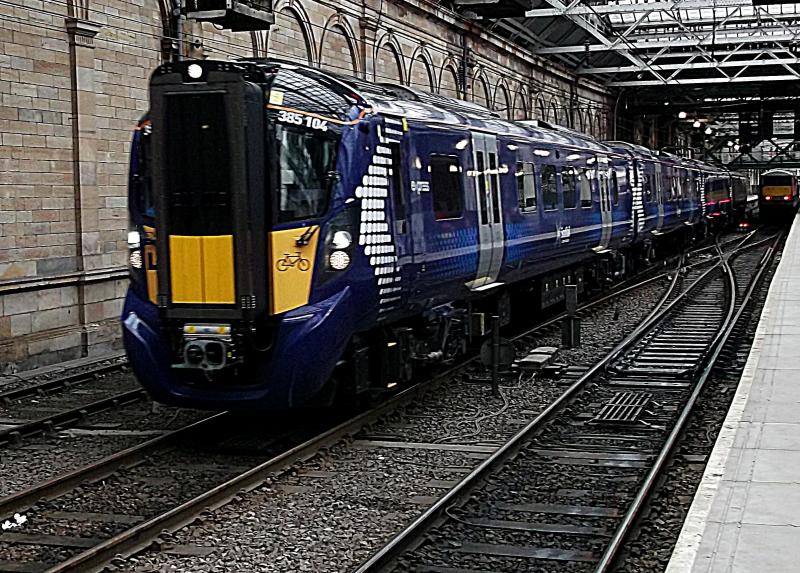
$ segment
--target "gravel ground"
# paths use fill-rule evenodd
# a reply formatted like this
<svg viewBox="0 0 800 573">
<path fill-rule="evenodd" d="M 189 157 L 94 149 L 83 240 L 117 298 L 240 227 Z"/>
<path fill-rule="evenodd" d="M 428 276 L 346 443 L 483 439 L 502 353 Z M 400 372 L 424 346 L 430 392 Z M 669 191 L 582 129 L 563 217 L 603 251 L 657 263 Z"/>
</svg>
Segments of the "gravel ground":
<svg viewBox="0 0 800 573">
<path fill-rule="evenodd" d="M 0 496 L 10 495 L 53 477 L 93 462 L 113 453 L 153 438 L 156 434 L 179 428 L 209 415 L 211 413 L 161 406 L 148 399 L 89 416 L 87 420 L 55 434 L 24 438 L 17 444 L 11 444 L 2 448 L 2 471 L 0 475 Z M 128 372 L 112 374 L 74 389 L 47 397 L 32 398 L 0 408 L 0 419 L 32 419 L 98 399 L 98 393 L 85 394 L 88 386 L 104 389 L 104 395 L 110 395 L 139 387 L 132 374 Z"/>
<path fill-rule="evenodd" d="M 355 567 L 445 491 L 449 485 L 479 463 L 485 454 L 423 449 L 362 447 L 359 443 L 340 444 L 318 457 L 297 465 L 293 472 L 282 475 L 213 513 L 200 524 L 188 527 L 165 539 L 164 544 L 197 545 L 214 549 L 208 556 L 180 556 L 150 551 L 114 564 L 118 571 L 346 571 Z M 373 425 L 356 438 L 446 444 L 497 445 L 515 433 L 563 391 L 564 381 L 505 377 L 501 398 L 492 397 L 487 386 L 452 382 L 440 388 L 438 392 Z M 618 304 L 601 308 L 583 320 L 583 347 L 559 352 L 558 363 L 589 366 L 647 314 L 666 286 L 666 280 L 624 297 Z M 559 344 L 561 335 L 551 332 L 529 342 L 529 347 Z"/>
<path fill-rule="evenodd" d="M 89 403 L 127 391 L 138 389 L 140 386 L 131 373 L 126 371 L 121 371 L 108 374 L 94 380 L 69 388 L 59 389 L 45 395 L 28 397 L 5 404 L 0 404 L 0 419 L 25 421 L 37 419 L 48 415 Z"/>
</svg>

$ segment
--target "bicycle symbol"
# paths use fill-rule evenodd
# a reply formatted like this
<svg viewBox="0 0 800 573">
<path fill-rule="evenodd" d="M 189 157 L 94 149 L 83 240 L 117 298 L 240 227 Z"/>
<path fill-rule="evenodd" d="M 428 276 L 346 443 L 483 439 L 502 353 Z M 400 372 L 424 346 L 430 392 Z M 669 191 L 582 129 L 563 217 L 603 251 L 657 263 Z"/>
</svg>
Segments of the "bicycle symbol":
<svg viewBox="0 0 800 573">
<path fill-rule="evenodd" d="M 311 265 L 310 260 L 302 256 L 300 252 L 296 252 L 296 254 L 285 253 L 284 257 L 277 260 L 276 267 L 278 271 L 283 272 L 296 266 L 299 270 L 305 272 L 309 270 Z"/>
</svg>

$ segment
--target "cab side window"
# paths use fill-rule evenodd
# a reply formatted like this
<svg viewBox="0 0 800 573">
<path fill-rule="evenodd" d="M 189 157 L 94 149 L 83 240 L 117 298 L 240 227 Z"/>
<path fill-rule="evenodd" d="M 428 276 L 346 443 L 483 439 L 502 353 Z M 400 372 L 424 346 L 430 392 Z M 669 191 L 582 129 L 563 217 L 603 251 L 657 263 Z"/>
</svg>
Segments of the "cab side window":
<svg viewBox="0 0 800 573">
<path fill-rule="evenodd" d="M 431 190 L 435 218 L 438 220 L 459 218 L 463 216 L 464 204 L 464 198 L 460 160 L 454 156 L 431 155 L 429 169 L 431 180 Z"/>
</svg>

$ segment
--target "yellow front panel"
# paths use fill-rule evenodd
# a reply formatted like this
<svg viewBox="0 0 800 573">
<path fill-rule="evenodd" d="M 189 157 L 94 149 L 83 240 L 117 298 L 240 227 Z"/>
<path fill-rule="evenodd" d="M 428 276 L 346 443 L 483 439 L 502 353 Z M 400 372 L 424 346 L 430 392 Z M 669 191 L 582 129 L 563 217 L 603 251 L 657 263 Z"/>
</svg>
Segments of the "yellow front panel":
<svg viewBox="0 0 800 573">
<path fill-rule="evenodd" d="M 144 265 L 146 272 L 148 298 L 153 304 L 157 304 L 158 284 L 157 259 L 157 254 L 156 245 L 151 243 L 156 240 L 156 231 L 154 227 L 144 226 L 143 229 L 145 234 L 146 242 L 143 249 Z"/>
<path fill-rule="evenodd" d="M 180 304 L 204 304 L 202 261 L 202 237 L 169 235 L 170 261 L 170 272 L 172 296 L 172 302 Z"/>
<path fill-rule="evenodd" d="M 762 189 L 763 196 L 790 196 L 792 193 L 792 188 L 789 186 L 764 186 Z"/>
<path fill-rule="evenodd" d="M 208 236 L 202 237 L 203 268 L 203 284 L 206 304 L 235 304 L 234 268 L 233 235 L 224 235 L 222 236 Z"/>
<path fill-rule="evenodd" d="M 278 314 L 301 306 L 308 303 L 314 266 L 319 227 L 311 226 L 270 232 L 270 252 L 271 310 L 272 314 Z M 308 245 L 298 247 L 296 240 L 305 233 L 310 237 Z"/>
</svg>

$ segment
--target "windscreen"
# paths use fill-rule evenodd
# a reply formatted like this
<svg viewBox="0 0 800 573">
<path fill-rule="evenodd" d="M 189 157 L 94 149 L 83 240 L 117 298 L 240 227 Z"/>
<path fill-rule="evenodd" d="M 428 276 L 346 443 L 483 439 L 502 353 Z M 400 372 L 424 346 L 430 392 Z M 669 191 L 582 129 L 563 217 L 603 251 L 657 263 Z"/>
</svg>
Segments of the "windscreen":
<svg viewBox="0 0 800 573">
<path fill-rule="evenodd" d="M 232 235 L 232 202 L 228 132 L 223 93 L 193 93 L 189 94 L 171 94 L 166 99 L 166 156 L 164 160 L 167 200 L 169 215 L 170 233 L 176 235 Z"/>
<path fill-rule="evenodd" d="M 792 177 L 788 175 L 765 175 L 762 179 L 762 186 L 791 186 L 792 182 Z"/>
<path fill-rule="evenodd" d="M 317 131 L 308 131 L 301 128 L 289 127 L 278 124 L 276 128 L 276 146 L 278 158 L 278 182 L 277 215 L 278 223 L 320 217 L 327 209 L 336 157 L 338 138 L 332 135 L 324 135 Z"/>
</svg>

